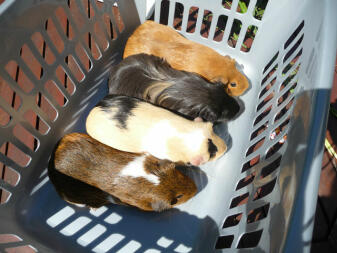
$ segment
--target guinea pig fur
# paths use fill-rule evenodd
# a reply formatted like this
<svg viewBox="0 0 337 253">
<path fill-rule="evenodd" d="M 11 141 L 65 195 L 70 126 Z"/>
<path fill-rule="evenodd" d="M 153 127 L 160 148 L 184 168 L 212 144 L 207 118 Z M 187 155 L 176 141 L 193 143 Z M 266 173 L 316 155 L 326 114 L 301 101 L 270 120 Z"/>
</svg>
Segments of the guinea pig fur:
<svg viewBox="0 0 337 253">
<path fill-rule="evenodd" d="M 174 69 L 163 59 L 156 56 L 145 54 L 138 54 L 127 57 L 120 63 L 112 68 L 109 80 L 109 93 L 136 97 L 176 112 L 190 119 L 194 119 L 200 117 L 207 121 L 213 122 L 232 119 L 237 115 L 240 110 L 240 106 L 236 99 L 230 96 L 225 92 L 221 83 L 210 83 L 198 74 Z"/>
<path fill-rule="evenodd" d="M 213 82 L 220 82 L 224 84 L 225 89 L 228 94 L 232 96 L 238 96 L 244 93 L 249 86 L 248 80 L 236 67 L 236 62 L 228 56 L 222 56 L 214 50 L 208 47 L 192 41 L 185 38 L 172 28 L 157 23 L 153 21 L 146 21 L 137 28 L 127 41 L 124 52 L 123 58 L 136 54 L 143 53 L 150 54 L 164 58 L 173 68 L 197 73 L 209 80 Z"/>
<path fill-rule="evenodd" d="M 111 204 L 109 203 L 123 204 L 119 199 L 103 191 L 96 187 L 90 185 L 67 175 L 62 173 L 55 169 L 54 163 L 54 159 L 52 159 L 49 167 L 48 168 L 48 175 L 50 180 L 54 186 L 57 192 L 61 198 L 71 204 L 84 205 L 90 208 L 98 208 L 104 205 Z"/>
<path fill-rule="evenodd" d="M 226 151 L 227 147 L 223 140 L 213 132 L 213 125 L 209 122 L 200 122 L 188 120 L 165 109 L 140 100 L 135 98 L 119 95 L 112 95 L 110 94 L 98 103 L 89 113 L 86 123 L 86 130 L 90 136 L 105 144 L 122 151 L 140 153 L 146 152 L 160 159 L 167 159 L 176 162 L 190 163 L 197 166 L 211 160 L 215 160 L 219 157 Z"/>
<path fill-rule="evenodd" d="M 134 206 L 147 211 L 161 211 L 185 202 L 195 195 L 197 191 L 194 181 L 185 175 L 176 168 L 177 164 L 167 160 L 161 160 L 147 154 L 142 154 L 130 153 L 117 150 L 105 145 L 85 134 L 77 133 L 73 133 L 65 136 L 61 139 L 55 151 L 50 171 L 56 171 L 92 186 L 90 189 L 82 187 L 91 198 L 96 200 L 90 202 L 97 206 L 104 204 L 104 198 L 109 200 L 109 196 L 123 204 Z M 74 184 L 73 187 L 68 187 L 66 196 L 71 196 L 70 192 L 79 184 Z M 78 202 L 79 198 L 73 197 L 67 200 Z M 59 190 L 59 192 L 65 192 L 65 190 Z M 57 180 L 52 180 L 53 183 Z M 97 196 L 92 196 L 97 193 Z"/>
</svg>

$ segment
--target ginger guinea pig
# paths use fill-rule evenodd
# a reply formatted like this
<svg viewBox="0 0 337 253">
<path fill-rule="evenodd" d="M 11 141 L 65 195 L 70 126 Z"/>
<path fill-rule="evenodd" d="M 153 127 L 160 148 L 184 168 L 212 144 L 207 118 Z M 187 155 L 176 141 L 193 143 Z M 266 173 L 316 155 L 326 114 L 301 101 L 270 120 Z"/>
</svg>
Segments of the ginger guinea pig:
<svg viewBox="0 0 337 253">
<path fill-rule="evenodd" d="M 135 98 L 119 95 L 108 95 L 102 100 L 90 111 L 86 121 L 86 130 L 90 136 L 107 145 L 122 151 L 138 153 L 148 153 L 160 159 L 166 159 L 176 162 L 190 163 L 196 166 L 218 158 L 226 151 L 227 147 L 223 140 L 213 132 L 212 122 L 200 122 L 188 120 L 165 109 L 140 100 Z"/>
<path fill-rule="evenodd" d="M 190 119 L 194 119 L 200 117 L 206 121 L 213 122 L 232 119 L 237 115 L 240 110 L 240 106 L 237 100 L 226 93 L 221 83 L 210 83 L 198 74 L 174 69 L 163 59 L 156 56 L 145 54 L 136 54 L 128 57 L 112 68 L 109 80 L 109 93 L 130 96 L 142 99 L 151 103 L 179 113 L 184 116 Z"/>
<path fill-rule="evenodd" d="M 167 26 L 159 24 L 153 21 L 146 21 L 137 28 L 127 41 L 124 52 L 123 58 L 136 54 L 143 53 L 150 54 L 161 57 L 167 60 L 170 65 L 175 69 L 198 73 L 211 82 L 219 82 L 223 83 L 226 91 L 230 96 L 240 96 L 249 86 L 248 80 L 243 74 L 239 72 L 235 65 L 235 61 L 228 56 L 222 56 L 214 50 L 208 47 L 187 39 L 171 28 Z"/>
<path fill-rule="evenodd" d="M 99 206 L 117 200 L 117 203 L 131 205 L 147 211 L 161 211 L 185 202 L 195 195 L 197 191 L 194 181 L 185 175 L 176 168 L 177 164 L 167 160 L 161 160 L 147 154 L 139 154 L 120 151 L 105 145 L 85 134 L 77 133 L 73 133 L 65 136 L 59 141 L 51 160 L 49 168 L 49 174 L 53 183 L 57 181 L 60 182 L 60 175 L 55 174 L 56 171 L 80 181 L 91 186 L 86 188 L 82 185 L 82 190 L 86 191 L 81 197 L 77 197 L 70 193 L 72 191 L 79 192 L 76 188 L 79 184 L 75 184 L 71 188 L 69 181 L 64 186 L 64 190 L 58 183 L 58 191 L 68 201 L 81 202 L 85 204 Z M 87 196 L 89 200 L 85 200 L 83 196 Z"/>
</svg>

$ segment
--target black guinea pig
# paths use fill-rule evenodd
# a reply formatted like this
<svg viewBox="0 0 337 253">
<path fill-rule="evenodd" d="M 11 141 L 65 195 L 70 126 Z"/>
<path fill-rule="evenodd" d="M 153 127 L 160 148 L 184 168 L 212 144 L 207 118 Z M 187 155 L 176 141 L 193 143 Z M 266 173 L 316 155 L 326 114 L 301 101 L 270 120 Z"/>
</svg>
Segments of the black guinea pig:
<svg viewBox="0 0 337 253">
<path fill-rule="evenodd" d="M 172 68 L 167 61 L 157 56 L 145 54 L 136 54 L 128 57 L 112 68 L 109 80 L 109 94 L 117 94 L 135 97 L 152 103 L 178 113 L 190 119 L 194 119 L 199 117 L 206 121 L 214 122 L 226 120 L 230 120 L 237 116 L 241 108 L 237 99 L 227 94 L 223 87 L 223 83 L 212 83 L 195 73 L 177 70 Z"/>
<path fill-rule="evenodd" d="M 147 154 L 134 153 L 130 153 L 117 150 L 99 142 L 86 134 L 78 133 L 73 133 L 64 136 L 57 145 L 49 163 L 48 174 L 57 191 L 62 198 L 70 203 L 85 204 L 91 207 L 99 207 L 108 203 L 112 202 L 134 206 L 147 211 L 160 211 L 171 208 L 185 202 L 194 196 L 197 192 L 197 188 L 193 180 L 180 171 L 175 167 L 183 165 L 166 160 L 161 160 Z M 68 176 L 77 180 L 72 180 L 63 176 Z M 66 180 L 62 186 L 61 180 Z"/>
</svg>

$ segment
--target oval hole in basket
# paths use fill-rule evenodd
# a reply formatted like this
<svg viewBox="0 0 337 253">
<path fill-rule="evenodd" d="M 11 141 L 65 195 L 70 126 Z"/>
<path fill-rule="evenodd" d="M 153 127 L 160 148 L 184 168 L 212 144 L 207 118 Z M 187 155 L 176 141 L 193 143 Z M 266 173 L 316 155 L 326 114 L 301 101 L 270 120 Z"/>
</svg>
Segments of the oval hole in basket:
<svg viewBox="0 0 337 253">
<path fill-rule="evenodd" d="M 94 59 L 98 60 L 99 59 L 102 57 L 102 53 L 100 49 L 99 48 L 99 47 L 91 33 L 89 33 L 89 47 L 91 51 L 91 53 Z M 90 67 L 91 66 L 91 62 L 89 62 Z"/>
<path fill-rule="evenodd" d="M 261 171 L 260 178 L 264 178 L 271 174 L 277 169 L 279 168 L 281 162 L 282 156 L 281 154 L 278 158 L 277 158 L 272 162 L 267 165 L 261 169 Z"/>
<path fill-rule="evenodd" d="M 88 73 L 92 66 L 92 64 L 86 53 L 84 49 L 80 44 L 81 43 L 77 43 L 75 46 L 75 52 L 82 65 L 82 67 L 83 65 Z M 86 40 L 89 40 L 89 37 L 86 37 Z M 88 35 L 89 34 L 85 35 L 88 36 Z M 88 44 L 91 45 L 91 43 Z"/>
<path fill-rule="evenodd" d="M 80 69 L 77 62 L 72 55 L 67 55 L 69 56 L 65 57 L 65 61 L 69 68 L 72 73 L 72 74 L 76 79 L 79 82 L 83 81 L 85 76 L 84 75 L 82 71 Z"/>
<path fill-rule="evenodd" d="M 34 75 L 37 80 L 39 80 L 41 79 L 43 75 L 43 71 L 44 71 L 41 65 L 37 60 L 29 47 L 25 44 L 24 44 L 21 49 L 21 57 L 26 66 Z M 22 66 L 21 67 L 22 69 Z"/>
<path fill-rule="evenodd" d="M 232 243 L 234 239 L 234 235 L 229 235 L 227 236 L 222 236 L 218 237 L 218 239 L 215 246 L 215 249 L 218 249 L 231 248 Z"/>
<path fill-rule="evenodd" d="M 286 67 L 285 66 L 282 72 L 283 77 L 285 74 L 286 76 L 286 74 L 295 64 L 299 59 L 302 54 L 303 49 L 301 49 L 298 53 Z"/>
<path fill-rule="evenodd" d="M 231 9 L 233 0 L 222 0 L 222 5 L 225 9 L 229 9 L 230 10 Z"/>
<path fill-rule="evenodd" d="M 235 48 L 236 46 L 236 44 L 240 34 L 242 23 L 240 20 L 236 19 L 234 19 L 230 33 L 228 39 L 228 45 L 231 47 Z"/>
<path fill-rule="evenodd" d="M 61 91 L 57 86 L 54 81 L 48 80 L 45 84 L 44 86 L 47 93 L 53 98 L 54 102 L 55 103 L 56 103 L 60 106 L 64 106 L 66 105 L 68 101 L 65 97 L 63 93 Z"/>
<path fill-rule="evenodd" d="M 118 27 L 118 29 L 120 33 L 124 30 L 125 26 L 122 16 L 119 10 L 118 2 L 115 2 L 116 4 L 117 5 L 112 7 L 112 12 L 115 22 Z"/>
<path fill-rule="evenodd" d="M 0 107 L 0 127 L 4 127 L 8 126 L 8 125 L 10 122 L 12 118 L 9 114 Z"/>
<path fill-rule="evenodd" d="M 282 103 L 288 99 L 288 97 L 292 95 L 292 93 L 293 95 L 297 86 L 297 82 L 296 82 L 278 99 L 278 106 L 282 105 Z"/>
<path fill-rule="evenodd" d="M 8 83 L 0 77 L 0 98 L 1 100 L 6 102 L 8 107 L 11 107 L 17 110 L 21 107 L 22 103 L 22 100 L 19 95 L 15 92 L 14 91 Z"/>
<path fill-rule="evenodd" d="M 250 2 L 250 0 L 240 0 L 238 3 L 238 5 L 236 9 L 236 11 L 243 14 L 244 13 L 246 13 Z"/>
<path fill-rule="evenodd" d="M 2 154 L 10 159 L 15 163 L 21 167 L 27 167 L 29 164 L 31 160 L 31 157 L 26 154 L 10 142 L 6 142 L 1 146 L 0 151 Z"/>
<path fill-rule="evenodd" d="M 240 50 L 244 52 L 249 52 L 252 46 L 256 35 L 258 31 L 258 27 L 253 25 L 252 25 L 248 26 L 248 27 Z"/>
<path fill-rule="evenodd" d="M 278 64 L 275 64 L 275 65 L 269 72 L 262 80 L 261 82 L 261 86 L 263 86 L 266 81 L 275 73 L 278 68 Z"/>
<path fill-rule="evenodd" d="M 207 38 L 209 37 L 209 33 L 213 18 L 213 14 L 212 12 L 208 10 L 204 10 L 203 16 L 202 23 L 200 31 L 200 35 L 205 38 Z"/>
<path fill-rule="evenodd" d="M 24 92 L 28 93 L 32 91 L 35 86 L 33 83 L 26 75 L 15 61 L 11 60 L 12 61 L 9 61 L 5 67 L 6 71 L 19 86 Z"/>
<path fill-rule="evenodd" d="M 263 112 L 258 115 L 254 122 L 254 126 L 259 123 L 259 122 L 265 118 L 270 114 L 272 107 L 272 105 L 270 105 L 270 106 L 263 111 Z"/>
<path fill-rule="evenodd" d="M 272 156 L 279 151 L 279 149 L 283 146 L 284 142 L 280 141 L 279 141 L 270 148 L 269 149 L 267 153 L 266 154 L 266 159 L 267 159 Z M 284 138 L 285 140 L 286 136 L 286 134 Z"/>
<path fill-rule="evenodd" d="M 266 138 L 265 137 L 256 142 L 252 145 L 249 148 L 246 153 L 246 157 L 253 153 L 254 152 L 255 152 L 261 147 L 262 147 L 263 144 Z"/>
<path fill-rule="evenodd" d="M 0 188 L 0 204 L 4 204 L 8 202 L 12 194 L 8 191 L 1 187 Z"/>
<path fill-rule="evenodd" d="M 259 99 L 271 89 L 274 85 L 277 79 L 277 77 L 274 77 L 264 88 L 260 93 L 259 95 Z"/>
<path fill-rule="evenodd" d="M 82 1 L 72 0 L 68 0 L 68 6 L 69 6 L 72 17 L 72 20 L 76 23 L 74 24 L 79 32 L 81 30 L 87 25 L 87 18 L 88 8 L 88 4 L 87 6 L 88 1 Z M 82 4 L 83 4 L 84 2 L 84 6 Z M 80 7 L 79 4 L 81 5 Z"/>
<path fill-rule="evenodd" d="M 60 65 L 56 68 L 55 73 L 55 74 L 61 85 L 64 86 L 69 94 L 69 95 L 73 95 L 75 91 L 75 85 L 73 81 L 71 79 L 66 73 L 63 68 Z"/>
<path fill-rule="evenodd" d="M 289 86 L 288 85 L 294 78 L 297 74 L 299 70 L 300 66 L 301 65 L 297 66 L 295 70 L 294 69 L 293 73 L 289 73 L 291 74 L 284 80 L 280 86 L 280 89 L 278 90 L 282 91 L 285 87 Z"/>
<path fill-rule="evenodd" d="M 20 179 L 20 174 L 16 171 L 10 167 L 6 166 L 4 166 L 3 171 L 3 180 L 9 184 L 14 187 L 19 183 Z"/>
<path fill-rule="evenodd" d="M 22 239 L 16 235 L 12 234 L 0 234 L 0 244 L 2 243 L 6 243 L 17 242 L 22 241 Z M 1 188 L 0 190 L 1 192 Z M 1 193 L 0 195 L 1 197 Z"/>
<path fill-rule="evenodd" d="M 194 33 L 195 32 L 196 24 L 198 16 L 199 8 L 194 6 L 192 6 L 189 10 L 188 22 L 187 25 L 186 32 L 190 33 Z"/>
<path fill-rule="evenodd" d="M 93 5 L 92 7 L 92 3 L 90 0 L 86 2 L 88 2 L 88 18 L 93 19 L 93 18 L 95 15 L 95 11 Z M 95 2 L 97 2 L 96 0 Z"/>
<path fill-rule="evenodd" d="M 303 20 L 293 33 L 291 35 L 288 39 L 284 45 L 284 49 L 286 49 L 297 36 L 300 33 L 304 26 L 304 20 Z"/>
<path fill-rule="evenodd" d="M 174 14 L 173 27 L 177 30 L 181 31 L 182 20 L 183 18 L 184 6 L 180 3 L 176 2 L 175 5 L 175 10 Z"/>
<path fill-rule="evenodd" d="M 282 108 L 276 115 L 274 121 L 274 123 L 278 122 L 287 112 L 288 114 L 288 112 L 292 106 L 294 101 L 294 96 L 289 102 L 289 103 Z"/>
<path fill-rule="evenodd" d="M 264 100 L 258 104 L 256 111 L 258 111 L 263 107 L 270 101 L 271 101 L 274 96 L 274 92 L 272 92 L 265 98 L 264 99 Z"/>
<path fill-rule="evenodd" d="M 68 37 L 69 39 L 69 34 L 70 24 L 69 20 L 63 8 L 62 7 L 58 7 L 55 11 L 55 15 L 57 24 L 60 28 L 62 31 L 62 37 Z M 64 47 L 63 41 L 61 38 L 61 36 L 55 26 L 54 22 L 50 19 L 47 20 L 48 24 L 48 27 L 47 32 L 53 44 L 54 44 L 60 54 L 63 51 Z"/>
<path fill-rule="evenodd" d="M 54 121 L 56 120 L 58 116 L 58 112 L 57 111 L 47 98 L 41 93 L 39 92 L 36 96 L 36 102 L 37 106 L 41 108 L 42 111 L 46 114 L 49 119 L 49 120 Z"/>
<path fill-rule="evenodd" d="M 36 151 L 38 148 L 40 143 L 38 139 L 36 138 L 20 124 L 16 124 L 13 129 L 13 136 L 14 136 L 23 143 L 29 148 L 33 151 Z"/>
<path fill-rule="evenodd" d="M 97 44 L 100 48 L 104 50 L 104 51 L 108 49 L 109 45 L 108 39 L 102 29 L 100 25 L 100 22 L 96 22 L 94 25 L 94 32 Z"/>
<path fill-rule="evenodd" d="M 239 223 L 242 217 L 242 213 L 237 213 L 239 214 L 235 214 L 227 217 L 223 224 L 222 228 L 226 228 L 230 227 L 235 226 Z"/>
<path fill-rule="evenodd" d="M 263 71 L 263 75 L 275 61 L 277 58 L 279 54 L 279 53 L 278 51 L 268 63 L 265 67 Z"/>
<path fill-rule="evenodd" d="M 248 175 L 239 181 L 237 185 L 236 190 L 238 190 L 244 187 L 245 187 L 254 181 L 255 176 L 256 172 L 252 172 L 252 173 Z"/>
<path fill-rule="evenodd" d="M 295 44 L 286 54 L 283 59 L 283 63 L 285 63 L 293 54 L 301 44 L 303 40 L 304 36 L 304 33 L 300 38 Z"/>
<path fill-rule="evenodd" d="M 34 128 L 38 130 L 41 134 L 45 135 L 49 132 L 50 128 L 51 127 L 47 125 L 35 112 L 30 109 L 24 113 L 23 118 Z"/>
<path fill-rule="evenodd" d="M 102 16 L 103 21 L 106 31 L 108 34 L 111 40 L 115 40 L 117 37 L 118 36 L 116 30 L 117 28 L 114 27 L 114 25 L 111 20 L 109 15 L 106 13 L 105 12 Z"/>
<path fill-rule="evenodd" d="M 253 16 L 255 19 L 262 20 L 263 16 L 269 0 L 257 0 L 253 13 Z"/>
<path fill-rule="evenodd" d="M 170 1 L 166 0 L 162 0 L 161 2 L 160 13 L 160 18 L 159 23 L 165 25 L 169 24 L 168 23 L 168 19 L 169 11 Z"/>
<path fill-rule="evenodd" d="M 242 168 L 241 172 L 244 172 L 250 169 L 254 166 L 258 164 L 260 161 L 260 155 L 258 155 L 256 156 L 244 164 Z"/>
<path fill-rule="evenodd" d="M 248 192 L 244 194 L 243 194 L 232 199 L 231 203 L 230 208 L 233 208 L 247 203 L 248 201 L 249 194 Z"/>
<path fill-rule="evenodd" d="M 261 237 L 263 230 L 259 230 L 252 232 L 243 234 L 239 241 L 238 248 L 252 248 L 257 246 L 261 238 Z"/>
<path fill-rule="evenodd" d="M 253 210 L 250 210 L 248 214 L 247 221 L 248 224 L 251 223 L 261 220 L 267 217 L 269 209 L 270 204 L 269 203 L 261 207 L 257 208 Z"/>
<path fill-rule="evenodd" d="M 276 183 L 277 178 L 274 178 L 273 180 L 262 186 L 257 189 L 254 195 L 254 201 L 262 198 L 266 196 L 272 192 Z"/>
<path fill-rule="evenodd" d="M 46 43 L 41 34 L 42 33 L 36 32 L 31 36 L 31 39 L 36 48 L 44 59 L 50 65 L 55 61 L 55 57 L 53 53 L 51 52 L 50 48 Z M 47 30 L 48 22 L 48 20 L 45 25 Z M 42 47 L 42 51 L 41 49 Z"/>
<path fill-rule="evenodd" d="M 272 140 L 278 137 L 279 135 L 284 134 L 285 129 L 289 123 L 290 121 L 290 116 L 281 123 L 283 124 L 281 124 L 272 131 L 269 137 L 270 140 Z M 286 139 L 286 135 L 284 138 L 279 140 L 279 142 L 283 143 Z"/>
<path fill-rule="evenodd" d="M 267 120 L 267 122 L 254 131 L 251 135 L 250 140 L 252 140 L 258 136 L 265 131 L 268 127 L 269 120 L 268 122 Z"/>
<path fill-rule="evenodd" d="M 24 245 L 26 246 L 20 246 L 16 247 L 6 248 L 5 251 L 7 253 L 18 253 L 16 252 L 21 253 L 19 252 L 26 253 L 33 253 L 38 252 L 33 246 L 29 245 Z"/>
<path fill-rule="evenodd" d="M 228 18 L 226 15 L 219 15 L 217 23 L 216 28 L 213 39 L 214 41 L 218 41 L 218 42 L 222 41 L 223 37 L 225 31 Z"/>
</svg>

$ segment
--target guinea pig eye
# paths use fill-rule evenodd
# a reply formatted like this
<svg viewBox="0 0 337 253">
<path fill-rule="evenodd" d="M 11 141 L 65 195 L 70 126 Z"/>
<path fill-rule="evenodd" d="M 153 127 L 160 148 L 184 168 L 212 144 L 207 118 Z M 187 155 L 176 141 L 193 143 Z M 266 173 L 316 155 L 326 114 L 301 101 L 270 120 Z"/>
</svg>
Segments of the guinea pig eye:
<svg viewBox="0 0 337 253">
<path fill-rule="evenodd" d="M 173 205 L 177 203 L 178 202 L 177 198 L 174 198 L 172 199 L 170 204 Z"/>
<path fill-rule="evenodd" d="M 183 195 L 182 194 L 175 197 L 178 199 L 181 198 Z"/>
<path fill-rule="evenodd" d="M 237 86 L 236 83 L 230 83 L 231 88 L 232 87 L 236 87 Z"/>
</svg>

